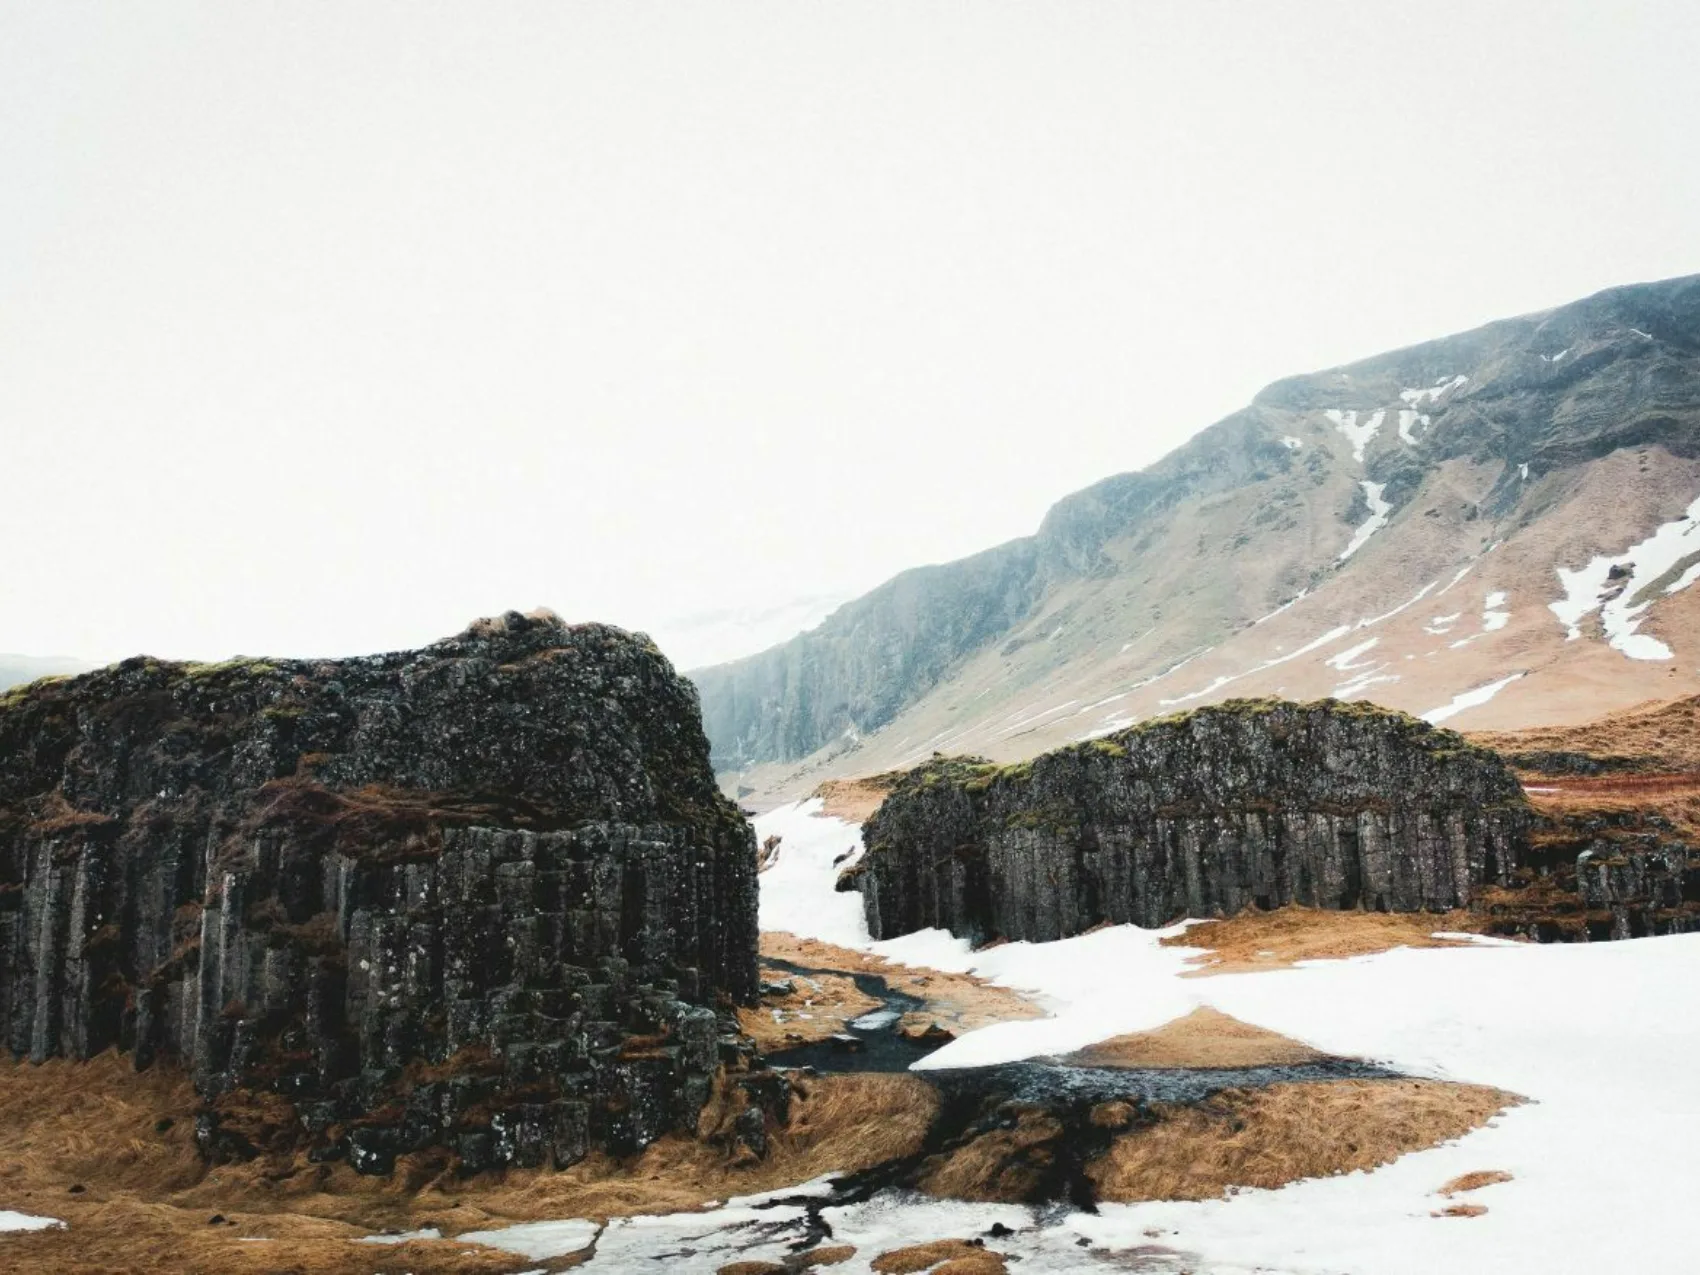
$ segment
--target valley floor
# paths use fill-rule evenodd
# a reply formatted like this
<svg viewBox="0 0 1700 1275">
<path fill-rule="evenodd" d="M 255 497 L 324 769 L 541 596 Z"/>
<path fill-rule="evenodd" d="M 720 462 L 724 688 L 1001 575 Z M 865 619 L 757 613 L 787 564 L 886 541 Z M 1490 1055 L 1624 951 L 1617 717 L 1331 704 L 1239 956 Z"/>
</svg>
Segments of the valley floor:
<svg viewBox="0 0 1700 1275">
<path fill-rule="evenodd" d="M 75 1083 L 62 1063 L 0 1075 L 0 1265 L 19 1270 L 596 1271 L 738 1272 L 935 1270 L 942 1275 L 1084 1271 L 1384 1275 L 1448 1272 L 1675 1272 L 1693 1269 L 1688 1209 L 1699 1185 L 1700 1108 L 1690 1072 L 1700 1052 L 1700 935 L 1597 944 L 1534 946 L 1459 932 L 1463 919 L 1282 913 L 1152 931 L 1117 926 L 1050 944 L 1009 943 L 977 951 L 939 931 L 870 943 L 857 896 L 833 891 L 838 859 L 858 846 L 858 829 L 808 801 L 763 816 L 759 834 L 780 836 L 778 860 L 762 875 L 761 928 L 770 994 L 758 1012 L 769 1050 L 823 1038 L 871 1010 L 867 974 L 914 1002 L 913 1030 L 936 1024 L 956 1037 L 916 1064 L 927 1072 L 1052 1057 L 1090 1066 L 1213 1067 L 1300 1064 L 1323 1055 L 1372 1060 L 1415 1079 L 1277 1086 L 1185 1113 L 1102 1169 L 1100 1203 L 1097 1210 L 938 1199 L 892 1188 L 846 1199 L 830 1179 L 908 1153 L 937 1106 L 927 1086 L 904 1074 L 821 1077 L 765 1161 L 738 1165 L 686 1138 L 658 1145 L 637 1160 L 484 1181 L 358 1179 L 342 1165 L 292 1169 L 273 1181 L 256 1167 L 198 1168 L 182 1116 L 193 1098 L 156 1073 L 121 1080 L 122 1060 L 100 1059 Z M 68 1228 L 9 1229 L 52 1216 Z M 358 1242 L 387 1227 L 400 1244 Z"/>
<path fill-rule="evenodd" d="M 929 1070 L 1075 1051 L 1105 1038 L 1157 1028 L 1205 1008 L 1331 1053 L 1379 1060 L 1414 1075 L 1496 1086 L 1529 1099 L 1455 1142 L 1405 1156 L 1385 1167 L 1199 1201 L 1104 1205 L 1097 1213 L 1012 1217 L 1010 1207 L 887 1201 L 882 1224 L 917 1235 L 1002 1220 L 1018 1234 L 994 1246 L 1025 1257 L 1022 1271 L 1082 1269 L 1081 1256 L 1144 1249 L 1149 1269 L 1351 1273 L 1685 1271 L 1694 1268 L 1687 1208 L 1700 1184 L 1691 1149 L 1700 1144 L 1700 1106 L 1689 1073 L 1700 1046 L 1700 934 L 1616 943 L 1536 946 L 1461 934 L 1422 935 L 1420 918 L 1372 919 L 1411 930 L 1387 935 L 1394 949 L 1270 970 L 1200 977 L 1182 927 L 1160 933 L 1119 926 L 1051 944 L 1007 944 L 977 952 L 936 931 L 871 945 L 860 927 L 859 895 L 830 893 L 831 860 L 856 841 L 854 826 L 824 816 L 814 801 L 776 811 L 761 820 L 762 833 L 783 837 L 781 861 L 764 878 L 762 927 L 810 933 L 902 963 L 973 975 L 1029 994 L 1048 1010 L 1048 1017 L 998 1024 L 961 1037 L 921 1062 Z M 1504 1179 L 1449 1197 L 1440 1188 L 1472 1173 Z M 854 1243 L 861 1218 L 834 1234 Z M 1279 966 L 1276 936 L 1260 959 Z"/>
</svg>

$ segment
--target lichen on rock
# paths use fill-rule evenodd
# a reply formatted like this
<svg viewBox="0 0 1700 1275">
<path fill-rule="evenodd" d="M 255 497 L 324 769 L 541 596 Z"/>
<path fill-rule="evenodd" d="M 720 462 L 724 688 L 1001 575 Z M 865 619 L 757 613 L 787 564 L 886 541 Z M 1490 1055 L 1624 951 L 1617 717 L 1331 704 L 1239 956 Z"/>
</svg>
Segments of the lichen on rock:
<svg viewBox="0 0 1700 1275">
<path fill-rule="evenodd" d="M 284 1097 L 317 1156 L 348 1156 L 356 1168 L 383 1172 L 401 1152 L 448 1145 L 468 1168 L 572 1162 L 594 1145 L 627 1150 L 696 1122 L 731 1029 L 730 1008 L 757 997 L 754 833 L 714 784 L 695 691 L 647 639 L 612 628 L 511 613 L 418 651 L 332 661 L 269 660 L 193 666 L 144 658 L 9 693 L 0 710 L 0 1043 L 31 1059 L 91 1057 L 110 1047 L 190 1067 L 203 1098 L 202 1145 L 215 1158 L 257 1150 L 248 1114 Z"/>
</svg>

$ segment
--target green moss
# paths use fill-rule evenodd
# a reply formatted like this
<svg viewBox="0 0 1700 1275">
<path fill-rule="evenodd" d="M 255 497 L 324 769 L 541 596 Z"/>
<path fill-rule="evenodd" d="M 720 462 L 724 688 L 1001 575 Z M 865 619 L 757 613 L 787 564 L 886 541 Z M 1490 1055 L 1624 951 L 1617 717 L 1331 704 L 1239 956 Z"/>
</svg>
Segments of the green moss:
<svg viewBox="0 0 1700 1275">
<path fill-rule="evenodd" d="M 265 660 L 245 657 L 239 657 L 216 663 L 189 663 L 182 666 L 185 675 L 194 678 L 205 678 L 233 674 L 262 675 L 278 672 L 277 666 Z"/>
<path fill-rule="evenodd" d="M 931 789 L 943 784 L 964 786 L 971 791 L 983 791 L 999 768 L 984 758 L 975 756 L 951 757 L 936 755 L 926 762 L 905 773 L 899 773 L 896 787 Z"/>
<path fill-rule="evenodd" d="M 983 794 L 997 784 L 1022 784 L 1031 779 L 1036 763 L 1069 757 L 1126 759 L 1140 737 L 1175 730 L 1195 720 L 1266 717 L 1282 712 L 1296 728 L 1306 718 L 1322 712 L 1334 718 L 1381 723 L 1407 746 L 1423 749 L 1438 762 L 1469 758 L 1489 763 L 1503 760 L 1491 750 L 1468 741 L 1461 735 L 1402 712 L 1365 701 L 1320 700 L 1305 702 L 1269 697 L 1235 699 L 1148 719 L 1106 736 L 1066 746 L 1028 760 L 998 766 L 981 757 L 936 757 L 897 777 L 894 790 L 934 789 L 955 784 L 970 794 Z M 1044 815 L 1022 816 L 1037 821 L 1011 826 L 1042 826 Z M 1505 802 L 1506 807 L 1527 805 L 1520 795 Z"/>
<path fill-rule="evenodd" d="M 22 703 L 47 686 L 69 680 L 70 675 L 62 674 L 45 675 L 33 681 L 8 688 L 0 693 L 0 711 Z"/>
</svg>

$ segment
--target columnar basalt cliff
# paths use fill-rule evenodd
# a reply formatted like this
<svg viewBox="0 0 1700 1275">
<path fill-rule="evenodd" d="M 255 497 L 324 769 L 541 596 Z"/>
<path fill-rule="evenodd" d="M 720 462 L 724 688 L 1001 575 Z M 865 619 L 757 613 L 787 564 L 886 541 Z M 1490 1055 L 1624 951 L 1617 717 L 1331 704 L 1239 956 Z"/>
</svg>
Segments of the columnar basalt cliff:
<svg viewBox="0 0 1700 1275">
<path fill-rule="evenodd" d="M 1361 704 L 1237 701 L 1151 722 L 1011 766 L 942 757 L 907 774 L 864 827 L 867 855 L 853 871 L 872 933 L 881 939 L 936 925 L 973 940 L 1055 940 L 1107 922 L 1148 926 L 1294 903 L 1326 908 L 1407 911 L 1464 907 L 1482 884 L 1506 880 L 1525 844 L 1531 817 L 1513 774 L 1495 754 L 1413 718 Z"/>
<path fill-rule="evenodd" d="M 457 1151 L 464 1167 L 572 1162 L 593 1145 L 627 1150 L 696 1120 L 721 1057 L 724 1009 L 757 995 L 754 836 L 740 812 L 715 790 L 695 692 L 644 637 L 512 613 L 419 651 L 336 661 L 247 660 L 206 667 L 139 658 L 74 679 L 33 684 L 0 697 L 0 1027 L 11 1050 L 35 1060 L 129 1049 L 137 1062 L 189 1065 L 208 1107 L 198 1131 L 209 1154 L 245 1154 L 262 1140 L 306 1136 L 318 1156 L 348 1155 L 358 1169 L 384 1172 L 399 1153 L 437 1144 Z M 295 1119 L 261 1128 L 240 1113 L 276 1107 L 281 1095 Z"/>
<path fill-rule="evenodd" d="M 1675 825 L 1656 808 L 1653 794 L 1646 808 L 1538 808 L 1527 852 L 1504 886 L 1485 891 L 1481 902 L 1491 931 L 1550 942 L 1601 941 L 1700 931 L 1700 847 L 1690 830 Z"/>
</svg>

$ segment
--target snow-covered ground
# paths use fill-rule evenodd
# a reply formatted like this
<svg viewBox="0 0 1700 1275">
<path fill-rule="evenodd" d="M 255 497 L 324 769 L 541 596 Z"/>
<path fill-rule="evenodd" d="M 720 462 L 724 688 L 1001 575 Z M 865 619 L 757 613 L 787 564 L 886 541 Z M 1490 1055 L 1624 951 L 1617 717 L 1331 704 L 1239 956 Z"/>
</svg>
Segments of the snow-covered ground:
<svg viewBox="0 0 1700 1275">
<path fill-rule="evenodd" d="M 0 1233 L 9 1232 L 31 1231 L 64 1226 L 63 1222 L 53 1218 L 31 1215 L 9 1210 L 0 1210 Z"/>
<path fill-rule="evenodd" d="M 1050 944 L 1011 943 L 977 953 L 937 930 L 876 944 L 841 902 L 858 896 L 830 895 L 831 859 L 858 842 L 854 826 L 822 816 L 814 801 L 777 810 L 759 822 L 762 834 L 780 833 L 787 876 L 764 886 L 762 927 L 792 930 L 855 946 L 910 964 L 969 971 L 1036 996 L 1053 1016 L 1002 1024 L 970 1033 L 923 1060 L 927 1067 L 974 1065 L 1066 1050 L 1121 1032 L 1149 1029 L 1205 1005 L 1333 1053 L 1378 1059 L 1418 1075 L 1496 1085 L 1533 1100 L 1456 1143 L 1411 1155 L 1383 1169 L 1203 1202 L 1110 1206 L 1056 1223 L 1040 1249 L 1065 1257 L 1082 1236 L 1098 1246 L 1129 1248 L 1153 1242 L 1200 1255 L 1202 1271 L 1403 1273 L 1460 1272 L 1687 1272 L 1700 1268 L 1687 1210 L 1700 1187 L 1700 1093 L 1691 1076 L 1700 1051 L 1700 934 L 1592 945 L 1539 946 L 1480 940 L 1467 948 L 1397 951 L 1354 960 L 1306 962 L 1291 970 L 1182 980 L 1187 950 L 1158 946 L 1162 934 L 1125 925 Z M 1435 1218 L 1439 1185 L 1474 1169 L 1509 1171 L 1514 1179 L 1473 1195 L 1490 1212 L 1477 1218 Z M 908 1234 L 928 1238 L 951 1230 L 915 1210 Z M 1069 1267 L 1023 1264 L 1030 1271 Z"/>
<path fill-rule="evenodd" d="M 978 952 L 940 930 L 871 943 L 855 895 L 834 893 L 837 859 L 860 846 L 859 831 L 810 801 L 781 808 L 757 821 L 758 834 L 782 837 L 779 863 L 762 876 L 761 924 L 918 965 L 967 972 L 1025 992 L 1048 1009 L 1050 1017 L 999 1024 L 963 1036 L 919 1064 L 929 1068 L 982 1064 L 1065 1051 L 1123 1032 L 1153 1028 L 1204 1005 L 1334 1053 L 1376 1059 L 1418 1075 L 1496 1085 L 1531 1099 L 1469 1136 L 1378 1169 L 1206 1201 L 1103 1206 L 1098 1214 L 930 1200 L 896 1192 L 825 1213 L 836 1242 L 857 1245 L 857 1257 L 834 1270 L 865 1275 L 873 1256 L 906 1243 L 983 1233 L 997 1221 L 1017 1232 L 992 1246 L 1019 1258 L 1023 1275 L 1130 1269 L 1129 1249 L 1148 1272 L 1412 1275 L 1530 1272 L 1566 1275 L 1631 1269 L 1641 1275 L 1700 1270 L 1688 1211 L 1700 1187 L 1700 1099 L 1692 1075 L 1700 1050 L 1700 935 L 1578 946 L 1537 946 L 1478 939 L 1468 947 L 1390 953 L 1253 974 L 1182 979 L 1189 950 L 1158 945 L 1165 932 L 1116 927 L 1050 944 L 1013 943 Z M 750 1198 L 699 1213 L 615 1222 L 603 1233 L 588 1271 L 617 1270 L 663 1256 L 674 1275 L 713 1271 L 733 1258 L 778 1260 L 801 1232 L 804 1209 Z M 480 1234 L 476 1238 L 539 1259 L 581 1249 L 595 1232 L 587 1223 L 565 1221 Z M 1513 1180 L 1471 1194 L 1489 1212 L 1470 1218 L 1433 1216 L 1448 1203 L 1434 1193 L 1452 1178 L 1477 1169 L 1510 1172 Z"/>
</svg>

